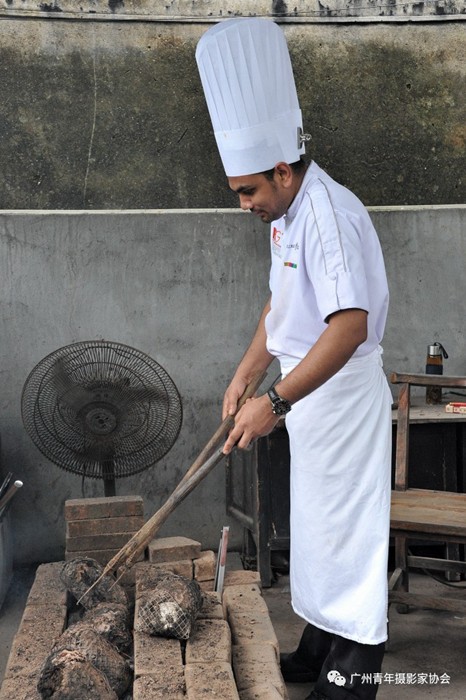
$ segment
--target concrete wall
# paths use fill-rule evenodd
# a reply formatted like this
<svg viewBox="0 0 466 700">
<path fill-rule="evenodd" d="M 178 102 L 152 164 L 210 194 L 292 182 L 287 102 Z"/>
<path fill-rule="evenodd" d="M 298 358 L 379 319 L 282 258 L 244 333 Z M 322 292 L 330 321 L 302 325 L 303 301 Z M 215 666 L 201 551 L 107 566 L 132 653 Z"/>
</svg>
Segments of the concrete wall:
<svg viewBox="0 0 466 700">
<path fill-rule="evenodd" d="M 260 13 L 281 22 L 289 43 L 306 130 L 313 135 L 309 153 L 338 180 L 352 188 L 367 205 L 463 203 L 466 197 L 465 62 L 464 4 L 460 0 L 407 3 L 382 0 L 372 3 L 341 0 L 288 3 L 280 2 L 161 2 L 154 0 L 114 1 L 90 0 L 79 5 L 68 0 L 45 3 L 32 0 L 0 0 L 0 207 L 18 209 L 114 209 L 231 207 L 237 204 L 225 184 L 194 59 L 195 44 L 213 21 L 237 14 Z"/>
<path fill-rule="evenodd" d="M 64 540 L 63 501 L 81 496 L 81 479 L 52 464 L 39 453 L 23 429 L 20 411 L 21 390 L 30 371 L 47 354 L 72 342 L 101 338 L 128 344 L 152 356 L 168 371 L 181 393 L 185 418 L 177 443 L 164 459 L 140 475 L 116 481 L 118 494 L 143 494 L 149 516 L 163 503 L 219 423 L 222 393 L 253 331 L 266 296 L 269 259 L 267 227 L 241 211 L 192 211 L 128 212 L 0 212 L 0 427 L 4 471 L 12 470 L 25 484 L 12 504 L 17 562 L 54 560 L 63 556 Z M 464 261 L 466 257 L 466 207 L 373 209 L 372 215 L 380 235 L 386 258 L 392 301 L 384 347 L 386 369 L 423 371 L 427 344 L 439 339 L 451 354 L 444 371 L 451 373 L 466 373 L 463 302 L 466 292 Z M 168 534 L 188 534 L 211 548 L 217 545 L 221 526 L 229 522 L 225 514 L 224 468 L 220 465 L 172 515 L 161 532 Z M 101 482 L 85 481 L 84 492 L 87 496 L 103 494 Z M 240 528 L 231 522 L 233 547 L 241 543 Z M 271 370 L 269 382 L 277 375 Z"/>
</svg>

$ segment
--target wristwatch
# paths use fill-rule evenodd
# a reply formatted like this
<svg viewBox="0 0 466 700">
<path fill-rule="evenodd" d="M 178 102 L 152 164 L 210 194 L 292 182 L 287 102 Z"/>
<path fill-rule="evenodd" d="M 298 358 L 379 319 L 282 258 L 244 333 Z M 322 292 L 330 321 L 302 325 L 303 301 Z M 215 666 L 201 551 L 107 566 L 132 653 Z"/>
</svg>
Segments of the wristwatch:
<svg viewBox="0 0 466 700">
<path fill-rule="evenodd" d="M 288 400 L 283 398 L 278 395 L 274 388 L 270 388 L 267 393 L 269 397 L 272 404 L 272 411 L 275 415 L 282 416 L 288 413 L 292 408 L 291 404 Z"/>
</svg>

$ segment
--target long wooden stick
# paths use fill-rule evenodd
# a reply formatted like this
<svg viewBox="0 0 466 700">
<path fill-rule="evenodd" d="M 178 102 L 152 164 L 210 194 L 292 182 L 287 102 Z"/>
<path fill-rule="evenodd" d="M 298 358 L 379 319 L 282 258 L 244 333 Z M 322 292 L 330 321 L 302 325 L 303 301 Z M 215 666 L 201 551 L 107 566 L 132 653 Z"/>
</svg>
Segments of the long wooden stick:
<svg viewBox="0 0 466 700">
<path fill-rule="evenodd" d="M 101 575 L 79 599 L 78 603 L 97 585 L 104 576 L 120 568 L 128 570 L 140 554 L 153 538 L 170 514 L 205 477 L 222 458 L 223 445 L 220 445 L 234 424 L 234 416 L 227 416 L 222 422 L 172 493 L 161 507 L 133 536 L 106 565 Z M 237 412 L 245 402 L 254 395 L 265 377 L 266 373 L 258 373 L 253 378 L 238 402 Z"/>
</svg>

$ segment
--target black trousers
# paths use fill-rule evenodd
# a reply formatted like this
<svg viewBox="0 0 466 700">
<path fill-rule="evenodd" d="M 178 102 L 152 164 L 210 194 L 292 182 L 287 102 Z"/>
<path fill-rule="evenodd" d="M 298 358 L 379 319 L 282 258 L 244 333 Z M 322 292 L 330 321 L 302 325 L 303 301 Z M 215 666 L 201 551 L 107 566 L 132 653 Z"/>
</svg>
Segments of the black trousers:
<svg viewBox="0 0 466 700">
<path fill-rule="evenodd" d="M 375 645 L 361 644 L 324 631 L 308 624 L 304 630 L 299 649 L 300 659 L 305 654 L 309 667 L 320 671 L 313 691 L 308 700 L 374 700 L 380 683 L 380 675 L 385 648 L 385 643 Z"/>
</svg>

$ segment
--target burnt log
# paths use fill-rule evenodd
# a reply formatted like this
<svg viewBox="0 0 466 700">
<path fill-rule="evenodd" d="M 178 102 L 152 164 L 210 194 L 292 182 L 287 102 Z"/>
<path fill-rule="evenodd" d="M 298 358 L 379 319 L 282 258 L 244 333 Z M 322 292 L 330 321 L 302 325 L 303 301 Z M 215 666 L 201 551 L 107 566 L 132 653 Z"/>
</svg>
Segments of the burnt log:
<svg viewBox="0 0 466 700">
<path fill-rule="evenodd" d="M 86 658 L 84 654 L 76 650 L 61 650 L 48 657 L 41 671 L 37 687 L 39 693 L 44 700 L 118 700 L 118 696 L 112 689 L 105 675 L 99 670 Z"/>
<path fill-rule="evenodd" d="M 131 679 L 131 671 L 126 661 L 118 652 L 115 647 L 97 632 L 90 624 L 83 622 L 78 622 L 66 630 L 55 643 L 51 651 L 52 656 L 62 651 L 78 651 L 97 669 L 105 675 L 112 689 L 118 697 L 122 697 L 129 686 Z"/>
<path fill-rule="evenodd" d="M 121 653 L 126 654 L 132 645 L 132 637 L 130 629 L 130 617 L 128 608 L 124 605 L 117 603 L 107 602 L 103 602 L 90 609 L 85 611 L 82 621 L 91 625 L 98 633 L 115 647 Z"/>
<path fill-rule="evenodd" d="M 65 563 L 60 574 L 60 578 L 67 589 L 76 599 L 80 601 L 84 608 L 89 609 L 102 602 L 113 602 L 128 606 L 128 599 L 125 591 L 115 580 L 112 575 L 108 574 L 102 577 L 95 587 L 90 590 L 88 589 L 102 576 L 104 568 L 95 560 L 85 557 L 73 559 Z"/>
<path fill-rule="evenodd" d="M 169 572 L 161 572 L 155 580 L 152 588 L 144 590 L 139 596 L 134 626 L 136 630 L 155 636 L 169 637 L 184 640 L 189 638 L 196 618 L 202 606 L 202 593 L 197 582 Z"/>
</svg>

